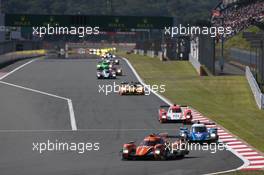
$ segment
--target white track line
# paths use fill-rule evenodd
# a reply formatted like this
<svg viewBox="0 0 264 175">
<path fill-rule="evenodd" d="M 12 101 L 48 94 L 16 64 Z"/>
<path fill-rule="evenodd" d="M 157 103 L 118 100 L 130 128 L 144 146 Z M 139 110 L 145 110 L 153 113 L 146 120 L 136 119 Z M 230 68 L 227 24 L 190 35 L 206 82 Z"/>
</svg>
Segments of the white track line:
<svg viewBox="0 0 264 175">
<path fill-rule="evenodd" d="M 68 105 L 70 116 L 71 126 L 72 130 L 76 131 L 77 130 L 77 126 L 75 118 L 75 116 L 73 108 L 72 100 L 71 99 L 67 99 Z"/>
<path fill-rule="evenodd" d="M 73 131 L 77 130 L 77 127 L 74 113 L 73 106 L 71 99 L 63 97 L 56 95 L 41 91 L 33 89 L 18 85 L 1 81 L 2 80 L 8 76 L 21 69 L 31 63 L 37 60 L 38 59 L 34 59 L 18 67 L 1 77 L 0 78 L 0 83 L 3 84 L 14 87 L 29 91 L 37 93 L 48 96 L 60 99 L 65 100 L 67 101 L 70 115 L 71 127 Z"/>
<path fill-rule="evenodd" d="M 3 84 L 14 87 L 25 90 L 30 91 L 36 93 L 37 93 L 48 96 L 60 99 L 65 100 L 67 101 L 69 110 L 71 125 L 72 130 L 77 130 L 77 128 L 73 106 L 71 99 L 63 97 L 49 93 L 37 90 L 14 84 L 1 81 L 0 82 L 2 84 Z"/>
<path fill-rule="evenodd" d="M 63 97 L 56 95 L 41 91 L 33 89 L 18 85 L 10 83 L 4 82 L 5 81 L 0 81 L 1 84 L 3 84 L 14 87 L 25 90 L 37 93 L 44 95 L 49 96 L 56 98 L 58 98 L 64 100 L 68 100 L 68 98 Z"/>
<path fill-rule="evenodd" d="M 7 73 L 1 77 L 0 76 L 0 80 L 2 80 L 8 76 L 12 74 L 20 69 L 33 62 L 37 60 L 38 59 L 33 59 L 35 60 L 32 60 L 24 64 L 22 64 L 22 65 Z"/>
</svg>

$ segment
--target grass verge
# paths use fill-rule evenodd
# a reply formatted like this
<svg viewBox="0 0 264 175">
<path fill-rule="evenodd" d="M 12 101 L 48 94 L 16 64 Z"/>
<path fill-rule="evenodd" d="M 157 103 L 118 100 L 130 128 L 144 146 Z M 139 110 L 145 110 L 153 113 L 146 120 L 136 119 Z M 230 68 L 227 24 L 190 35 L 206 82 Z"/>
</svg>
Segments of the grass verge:
<svg viewBox="0 0 264 175">
<path fill-rule="evenodd" d="M 206 116 L 223 126 L 234 134 L 238 136 L 259 150 L 264 152 L 264 129 L 263 125 L 264 121 L 264 111 L 259 110 L 257 107 L 249 86 L 244 76 L 214 76 L 202 77 L 198 76 L 195 70 L 188 61 L 172 61 L 162 62 L 157 58 L 152 58 L 133 54 L 127 55 L 124 53 L 119 53 L 119 55 L 126 57 L 132 64 L 139 74 L 145 81 L 148 84 L 166 84 L 166 92 L 162 94 L 173 102 L 181 104 L 187 104 L 198 110 Z"/>
</svg>

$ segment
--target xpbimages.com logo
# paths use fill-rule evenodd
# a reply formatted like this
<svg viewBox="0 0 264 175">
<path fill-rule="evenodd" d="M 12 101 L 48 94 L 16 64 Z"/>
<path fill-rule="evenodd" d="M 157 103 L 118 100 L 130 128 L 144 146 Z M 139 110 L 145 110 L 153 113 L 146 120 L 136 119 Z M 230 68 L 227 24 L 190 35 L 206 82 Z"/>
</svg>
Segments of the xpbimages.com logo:
<svg viewBox="0 0 264 175">
<path fill-rule="evenodd" d="M 167 142 L 169 143 L 165 143 L 165 150 L 170 151 L 168 152 L 174 153 L 176 151 L 182 151 L 186 150 L 193 151 L 208 151 L 213 154 L 217 153 L 218 151 L 222 151 L 229 150 L 229 148 L 223 143 L 222 142 L 218 143 L 202 143 L 204 144 L 198 143 L 189 143 L 180 140 L 179 142 L 173 143 Z"/>
<path fill-rule="evenodd" d="M 41 154 L 45 152 L 55 152 L 68 151 L 75 152 L 79 154 L 84 154 L 85 152 L 94 151 L 99 151 L 100 149 L 100 143 L 84 142 L 77 142 L 79 143 L 73 142 L 67 142 L 63 141 L 63 142 L 56 139 L 56 140 L 53 141 L 49 140 L 42 142 L 33 142 L 32 145 L 32 151 L 37 152 Z"/>
<path fill-rule="evenodd" d="M 76 35 L 81 38 L 85 37 L 87 35 L 97 35 L 100 33 L 99 28 L 100 27 L 93 27 L 89 26 L 85 27 L 79 26 L 81 27 L 71 27 L 55 26 L 51 26 L 48 24 L 47 26 L 35 27 L 31 28 L 33 29 L 33 33 L 31 33 L 35 36 L 37 36 L 41 37 L 45 35 Z"/>
<path fill-rule="evenodd" d="M 143 85 L 139 83 L 135 82 L 129 83 L 116 84 L 116 82 L 113 82 L 113 84 L 102 85 L 98 85 L 98 92 L 104 94 L 104 95 L 108 95 L 112 93 L 127 94 L 136 94 L 145 95 L 149 95 L 152 93 L 150 92 L 159 93 L 164 93 L 166 90 L 166 85 Z"/>
</svg>

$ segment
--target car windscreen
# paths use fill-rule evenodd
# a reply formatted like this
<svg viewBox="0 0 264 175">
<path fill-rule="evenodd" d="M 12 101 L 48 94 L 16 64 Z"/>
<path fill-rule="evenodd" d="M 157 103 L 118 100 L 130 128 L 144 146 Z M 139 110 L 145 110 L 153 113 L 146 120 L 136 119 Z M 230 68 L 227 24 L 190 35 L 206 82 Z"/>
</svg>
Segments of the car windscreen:
<svg viewBox="0 0 264 175">
<path fill-rule="evenodd" d="M 181 111 L 182 113 L 181 108 L 173 108 L 172 111 L 172 113 L 181 113 Z"/>
<path fill-rule="evenodd" d="M 194 127 L 192 128 L 192 132 L 207 132 L 207 128 L 203 126 L 201 127 Z"/>
<path fill-rule="evenodd" d="M 140 145 L 141 146 L 155 146 L 157 144 L 162 144 L 163 143 L 162 139 L 154 141 L 146 140 L 142 141 Z"/>
</svg>

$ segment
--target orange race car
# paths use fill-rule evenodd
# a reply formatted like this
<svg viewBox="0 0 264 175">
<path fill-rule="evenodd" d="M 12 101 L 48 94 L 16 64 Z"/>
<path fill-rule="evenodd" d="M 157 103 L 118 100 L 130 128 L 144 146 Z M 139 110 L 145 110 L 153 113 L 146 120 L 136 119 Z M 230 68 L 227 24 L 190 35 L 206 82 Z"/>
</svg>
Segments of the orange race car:
<svg viewBox="0 0 264 175">
<path fill-rule="evenodd" d="M 137 145 L 133 142 L 130 142 L 123 145 L 122 154 L 122 159 L 125 160 L 146 159 L 163 160 L 174 159 L 178 157 L 179 157 L 183 158 L 186 154 L 190 154 L 187 148 L 187 142 L 183 139 L 178 139 L 173 142 L 169 141 L 168 134 L 151 134 L 147 136 L 146 136 L 139 146 L 135 146 Z"/>
<path fill-rule="evenodd" d="M 133 82 L 129 83 L 125 82 L 122 82 L 119 90 L 119 94 L 122 95 L 145 95 L 145 92 L 144 85 L 140 84 L 142 83 L 137 82 Z"/>
</svg>

